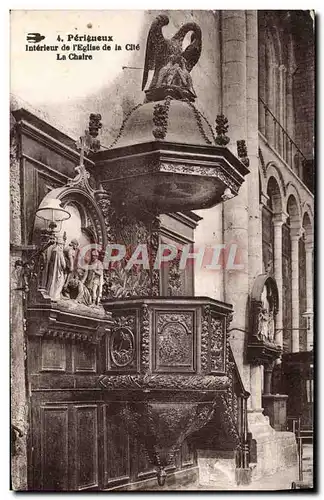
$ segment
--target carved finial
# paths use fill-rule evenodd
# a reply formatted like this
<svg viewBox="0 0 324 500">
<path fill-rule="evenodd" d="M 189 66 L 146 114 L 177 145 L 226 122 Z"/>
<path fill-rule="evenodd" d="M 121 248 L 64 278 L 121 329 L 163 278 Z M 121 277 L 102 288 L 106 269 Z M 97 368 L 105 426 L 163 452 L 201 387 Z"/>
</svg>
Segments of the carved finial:
<svg viewBox="0 0 324 500">
<path fill-rule="evenodd" d="M 84 166 L 84 160 L 85 154 L 89 153 L 91 144 L 92 138 L 90 135 L 89 131 L 85 130 L 84 135 L 80 137 L 78 141 L 76 142 L 76 146 L 80 151 L 80 161 L 79 166 L 82 167 Z"/>
<path fill-rule="evenodd" d="M 228 131 L 229 126 L 228 124 L 228 120 L 222 113 L 221 115 L 217 115 L 216 120 L 216 131 L 217 135 L 216 140 L 216 144 L 221 146 L 225 146 L 230 142 L 230 138 L 226 135 Z"/>
<path fill-rule="evenodd" d="M 246 142 L 245 140 L 238 140 L 237 143 L 237 150 L 238 156 L 243 164 L 247 167 L 249 167 L 249 158 L 248 158 Z"/>
<path fill-rule="evenodd" d="M 221 197 L 222 201 L 226 201 L 234 197 L 234 195 L 229 188 L 225 188 L 223 195 Z"/>
<path fill-rule="evenodd" d="M 91 113 L 89 117 L 89 133 L 92 138 L 93 138 L 90 145 L 90 150 L 95 152 L 100 150 L 100 141 L 96 138 L 98 135 L 99 131 L 102 127 L 101 118 L 101 114 L 97 114 Z"/>
<path fill-rule="evenodd" d="M 90 149 L 93 139 L 90 134 L 89 131 L 85 130 L 84 135 L 80 137 L 79 141 L 76 142 L 77 149 L 80 149 L 80 160 L 79 165 L 75 167 L 77 174 L 74 178 L 69 180 L 67 184 L 69 186 L 77 186 L 88 191 L 93 196 L 94 191 L 91 187 L 88 180 L 90 176 L 89 172 L 86 169 L 84 163 L 84 158 L 86 153 L 89 153 Z"/>
</svg>

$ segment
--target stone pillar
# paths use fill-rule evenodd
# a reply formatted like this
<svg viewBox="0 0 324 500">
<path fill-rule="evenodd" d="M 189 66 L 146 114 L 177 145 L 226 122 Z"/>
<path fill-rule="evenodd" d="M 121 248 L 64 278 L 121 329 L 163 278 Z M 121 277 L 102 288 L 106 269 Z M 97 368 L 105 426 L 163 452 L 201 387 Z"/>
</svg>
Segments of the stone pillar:
<svg viewBox="0 0 324 500">
<path fill-rule="evenodd" d="M 287 76 L 287 92 L 286 96 L 287 118 L 286 117 L 287 125 L 287 131 L 290 137 L 294 137 L 294 119 L 293 96 L 293 71 L 289 69 Z M 287 141 L 287 162 L 292 169 L 293 167 L 293 152 L 292 143 L 289 141 Z"/>
<path fill-rule="evenodd" d="M 271 382 L 273 367 L 273 363 L 269 363 L 264 366 L 264 394 L 268 394 L 267 395 L 272 393 L 271 386 Z"/>
<path fill-rule="evenodd" d="M 266 81 L 267 89 L 267 97 L 266 104 L 273 114 L 274 112 L 274 73 L 273 68 L 274 66 L 270 59 L 269 55 L 268 53 L 267 62 L 267 83 Z M 268 112 L 266 112 L 265 124 L 266 136 L 267 139 L 272 146 L 275 146 L 275 142 L 274 123 L 273 116 Z"/>
<path fill-rule="evenodd" d="M 225 270 L 224 274 L 225 292 L 225 300 L 233 304 L 234 308 L 234 315 L 231 327 L 231 346 L 246 389 L 249 390 L 250 378 L 249 365 L 243 365 L 244 361 L 243 355 L 245 342 L 247 297 L 249 292 L 248 272 L 248 179 L 241 187 L 238 196 L 225 202 L 223 206 L 224 212 L 224 243 L 229 245 L 235 242 L 239 250 L 241 270 Z M 223 114 L 228 118 L 230 143 L 229 148 L 237 155 L 236 140 L 247 139 L 246 92 L 246 12 L 242 10 L 227 10 L 221 12 L 222 58 L 222 78 Z"/>
<path fill-rule="evenodd" d="M 259 201 L 259 168 L 258 147 L 259 143 L 258 132 L 258 37 L 257 11 L 246 11 L 246 21 L 247 34 L 246 47 L 247 52 L 246 57 L 246 74 L 247 82 L 246 86 L 247 112 L 247 148 L 249 160 L 249 166 L 250 172 L 247 179 L 248 189 L 248 238 L 249 290 L 251 290 L 253 285 L 254 280 L 262 271 L 262 252 L 260 252 L 260 245 L 262 248 L 262 220 Z"/>
<path fill-rule="evenodd" d="M 262 413 L 262 365 L 252 365 L 250 368 L 250 395 L 251 393 L 250 400 L 249 411 L 258 412 Z"/>
<path fill-rule="evenodd" d="M 287 218 L 286 214 L 282 213 L 278 213 L 273 216 L 274 236 L 274 273 L 278 288 L 279 297 L 278 312 L 276 316 L 276 325 L 275 340 L 277 344 L 283 347 L 283 302 L 282 289 L 283 285 L 282 270 L 282 226 Z"/>
<path fill-rule="evenodd" d="M 292 221 L 290 230 L 291 244 L 291 258 L 292 278 L 291 278 L 292 296 L 292 352 L 299 352 L 299 241 L 301 234 L 301 230 L 299 222 L 293 223 Z"/>
<path fill-rule="evenodd" d="M 262 246 L 262 220 L 259 201 L 259 170 L 258 147 L 259 142 L 258 133 L 258 28 L 257 11 L 249 9 L 246 13 L 246 76 L 247 80 L 246 85 L 247 113 L 247 148 L 250 165 L 249 164 L 250 172 L 247 179 L 248 187 L 248 262 L 249 293 L 251 290 L 256 276 L 262 273 L 262 252 L 259 251 Z M 262 385 L 261 366 L 250 366 L 251 401 L 248 402 L 249 407 L 254 410 L 260 410 L 262 407 Z"/>
<path fill-rule="evenodd" d="M 259 95 L 266 104 L 266 50 L 264 38 L 265 34 L 265 27 L 264 16 L 262 13 L 259 18 L 259 24 L 260 28 L 259 37 L 258 50 L 260 66 L 260 70 L 258 72 L 258 78 L 259 82 L 258 85 L 259 91 Z M 265 109 L 263 104 L 260 100 L 259 105 L 259 129 L 262 134 L 266 137 L 265 126 Z"/>
<path fill-rule="evenodd" d="M 286 114 L 286 67 L 282 63 L 279 67 L 279 114 L 278 119 L 283 128 L 286 128 L 285 120 Z M 285 159 L 286 141 L 286 136 L 281 128 L 279 131 L 279 151 L 281 156 Z"/>
<path fill-rule="evenodd" d="M 279 90 L 279 65 L 276 63 L 272 63 L 273 83 L 273 102 L 271 110 L 277 120 L 279 120 L 279 95 L 280 97 Z M 280 128 L 276 120 L 273 120 L 274 134 L 274 141 L 273 145 L 276 150 L 279 150 L 279 144 Z"/>
<path fill-rule="evenodd" d="M 307 315 L 307 321 L 308 325 L 307 336 L 307 351 L 313 350 L 313 285 L 314 281 L 313 268 L 313 235 L 307 235 L 305 244 L 306 260 L 306 293 Z"/>
<path fill-rule="evenodd" d="M 14 124 L 11 133 L 10 156 L 10 243 L 11 247 L 10 258 L 10 329 L 11 340 L 10 344 L 11 356 L 11 425 L 16 426 L 11 430 L 16 437 L 15 445 L 11 449 L 11 480 L 13 491 L 27 490 L 27 442 L 28 420 L 28 405 L 26 388 L 27 384 L 25 376 L 26 369 L 25 364 L 25 355 L 26 351 L 24 325 L 24 311 L 23 292 L 17 289 L 22 287 L 21 272 L 21 267 L 16 268 L 15 262 L 22 259 L 21 203 L 19 147 L 19 135 Z"/>
</svg>

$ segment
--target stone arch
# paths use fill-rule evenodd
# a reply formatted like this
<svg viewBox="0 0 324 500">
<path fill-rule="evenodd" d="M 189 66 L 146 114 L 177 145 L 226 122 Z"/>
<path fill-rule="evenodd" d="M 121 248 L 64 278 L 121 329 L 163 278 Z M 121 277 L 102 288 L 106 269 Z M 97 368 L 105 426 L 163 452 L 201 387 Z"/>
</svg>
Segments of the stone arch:
<svg viewBox="0 0 324 500">
<path fill-rule="evenodd" d="M 302 225 L 304 232 L 306 240 L 309 238 L 312 238 L 313 234 L 313 220 L 308 210 L 306 210 L 303 212 L 302 219 Z"/>
<path fill-rule="evenodd" d="M 287 198 L 287 212 L 289 216 L 290 220 L 290 222 L 297 223 L 301 226 L 301 214 L 300 207 L 298 201 L 294 195 L 295 194 L 289 194 Z"/>
<path fill-rule="evenodd" d="M 312 229 L 314 229 L 314 213 L 312 207 L 308 202 L 304 202 L 302 205 L 302 220 L 304 220 L 304 216 L 307 214 L 309 218 L 310 224 L 311 222 Z"/>
<path fill-rule="evenodd" d="M 274 176 L 270 176 L 267 180 L 267 195 L 271 201 L 272 211 L 276 214 L 282 213 L 284 210 L 283 197 L 281 192 L 280 189 L 278 181 Z"/>
<path fill-rule="evenodd" d="M 287 186 L 286 184 L 286 191 L 287 209 L 288 207 L 288 202 L 291 195 L 296 202 L 298 213 L 300 221 L 302 220 L 301 210 L 302 204 L 300 194 L 298 190 L 295 185 L 291 182 L 288 182 Z"/>
<path fill-rule="evenodd" d="M 279 167 L 273 162 L 269 162 L 266 167 L 266 176 L 269 181 L 270 177 L 274 177 L 276 180 L 281 194 L 282 200 L 284 200 L 286 196 L 286 188 L 284 179 Z"/>
<path fill-rule="evenodd" d="M 272 277 L 267 274 L 260 274 L 255 278 L 252 289 L 251 294 L 251 300 L 257 302 L 261 302 L 262 298 L 262 293 L 266 287 L 269 295 L 271 293 L 274 309 L 276 313 L 278 311 L 279 303 L 279 294 L 276 280 Z"/>
</svg>

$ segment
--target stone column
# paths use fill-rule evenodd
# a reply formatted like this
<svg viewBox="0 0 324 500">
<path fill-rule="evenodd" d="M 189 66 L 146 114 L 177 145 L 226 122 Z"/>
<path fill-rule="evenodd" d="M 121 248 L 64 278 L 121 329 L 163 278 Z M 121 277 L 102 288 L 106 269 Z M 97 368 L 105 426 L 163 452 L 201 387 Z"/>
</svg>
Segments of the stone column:
<svg viewBox="0 0 324 500">
<path fill-rule="evenodd" d="M 249 390 L 250 378 L 249 365 L 243 365 L 243 357 L 246 327 L 246 313 L 247 299 L 249 291 L 248 271 L 248 180 L 241 186 L 238 196 L 223 203 L 224 217 L 224 244 L 231 244 L 235 242 L 238 246 L 242 268 L 238 270 L 225 270 L 224 274 L 225 292 L 225 300 L 233 304 L 234 308 L 234 315 L 231 327 L 231 346 L 246 389 Z M 222 60 L 222 81 L 223 113 L 228 118 L 230 143 L 229 148 L 237 155 L 236 140 L 247 139 L 246 92 L 246 12 L 242 10 L 227 10 L 221 12 Z"/>
<path fill-rule="evenodd" d="M 301 236 L 301 228 L 299 222 L 293 223 L 292 221 L 290 230 L 291 244 L 291 260 L 292 276 L 291 278 L 292 296 L 292 352 L 299 352 L 299 240 Z"/>
<path fill-rule="evenodd" d="M 260 65 L 260 70 L 258 73 L 259 84 L 258 85 L 259 91 L 259 95 L 266 104 L 266 51 L 264 38 L 265 34 L 265 28 L 264 15 L 260 15 L 259 22 L 260 29 L 259 38 L 258 49 Z M 266 137 L 265 128 L 265 110 L 264 106 L 260 100 L 259 105 L 259 129 L 262 134 Z"/>
<path fill-rule="evenodd" d="M 279 114 L 278 119 L 283 128 L 285 128 L 286 104 L 286 67 L 282 63 L 279 67 Z M 285 146 L 286 140 L 286 136 L 283 131 L 279 126 L 279 151 L 281 156 L 285 159 L 285 152 L 286 148 Z"/>
<path fill-rule="evenodd" d="M 276 316 L 276 325 L 275 340 L 277 344 L 283 347 L 283 302 L 282 289 L 283 285 L 282 270 L 282 226 L 287 218 L 286 214 L 282 213 L 278 213 L 273 216 L 274 236 L 274 273 L 278 288 L 279 297 L 278 312 Z"/>
<path fill-rule="evenodd" d="M 247 146 L 250 172 L 247 179 L 248 187 L 248 260 L 249 293 L 251 290 L 256 276 L 262 273 L 262 252 L 259 251 L 262 246 L 262 221 L 259 200 L 259 170 L 258 147 L 259 142 L 258 133 L 258 27 L 257 12 L 249 9 L 246 13 L 246 76 L 247 80 L 246 87 L 247 111 Z M 261 366 L 257 366 L 251 365 L 250 370 L 251 400 L 248 404 L 251 409 L 259 411 L 262 407 L 262 385 Z"/>
<path fill-rule="evenodd" d="M 293 103 L 293 71 L 289 69 L 287 76 L 287 92 L 286 96 L 287 110 L 287 131 L 290 137 L 294 137 L 294 119 L 293 110 L 294 112 Z M 293 152 L 292 143 L 289 141 L 287 141 L 287 162 L 292 169 L 293 167 Z"/>
<path fill-rule="evenodd" d="M 271 394 L 271 382 L 273 367 L 273 363 L 269 363 L 264 366 L 264 394 L 268 395 Z"/>
<path fill-rule="evenodd" d="M 306 260 L 306 293 L 307 315 L 307 321 L 308 325 L 307 336 L 307 351 L 312 350 L 313 346 L 313 285 L 314 281 L 313 266 L 313 235 L 307 235 L 305 244 Z"/>
<path fill-rule="evenodd" d="M 273 113 L 275 112 L 274 107 L 274 73 L 273 68 L 274 66 L 270 59 L 269 55 L 268 53 L 267 64 L 267 83 L 266 81 L 267 89 L 267 98 L 266 103 L 268 107 Z M 266 136 L 267 139 L 272 146 L 275 146 L 275 142 L 274 123 L 273 116 L 268 112 L 266 112 L 265 124 Z"/>
<path fill-rule="evenodd" d="M 15 266 L 16 261 L 23 259 L 22 244 L 21 217 L 21 189 L 19 151 L 20 147 L 19 140 L 19 134 L 14 123 L 11 132 L 10 155 L 10 243 L 11 247 L 10 258 L 10 322 L 11 376 L 11 425 L 15 425 L 16 446 L 11 448 L 11 481 L 13 490 L 27 490 L 27 442 L 28 420 L 28 403 L 26 389 L 27 385 L 25 375 L 26 370 L 25 361 L 26 348 L 24 326 L 24 309 L 23 292 L 18 289 L 22 287 L 21 268 Z"/>
</svg>

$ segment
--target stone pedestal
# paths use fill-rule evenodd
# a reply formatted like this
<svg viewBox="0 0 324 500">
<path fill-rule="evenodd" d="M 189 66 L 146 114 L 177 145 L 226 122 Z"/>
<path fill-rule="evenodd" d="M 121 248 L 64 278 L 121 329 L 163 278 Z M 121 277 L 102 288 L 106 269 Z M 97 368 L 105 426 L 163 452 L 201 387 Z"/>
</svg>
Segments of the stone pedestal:
<svg viewBox="0 0 324 500">
<path fill-rule="evenodd" d="M 287 427 L 287 402 L 288 396 L 280 394 L 263 394 L 262 401 L 264 409 L 264 415 L 269 417 L 271 427 L 278 431 L 285 431 Z"/>
<path fill-rule="evenodd" d="M 253 469 L 253 464 L 249 464 L 252 466 L 252 482 L 261 478 L 275 473 L 281 470 L 292 469 L 297 469 L 298 458 L 296 441 L 294 433 L 285 431 L 277 431 L 270 426 L 269 417 L 261 413 L 261 411 L 248 411 L 249 432 L 251 432 L 256 449 L 256 465 Z"/>
<path fill-rule="evenodd" d="M 230 451 L 204 450 L 197 450 L 197 456 L 199 471 L 199 485 L 217 489 L 222 489 L 230 487 L 235 488 L 237 484 L 236 479 L 236 472 L 234 452 Z"/>
</svg>

